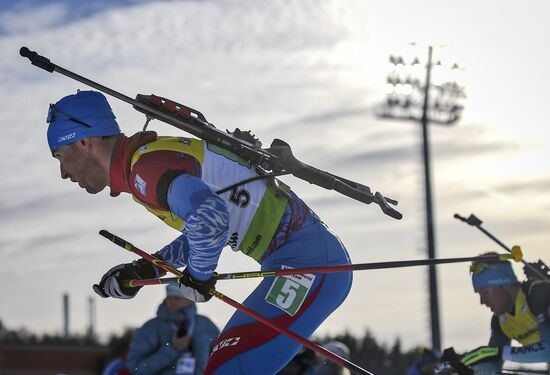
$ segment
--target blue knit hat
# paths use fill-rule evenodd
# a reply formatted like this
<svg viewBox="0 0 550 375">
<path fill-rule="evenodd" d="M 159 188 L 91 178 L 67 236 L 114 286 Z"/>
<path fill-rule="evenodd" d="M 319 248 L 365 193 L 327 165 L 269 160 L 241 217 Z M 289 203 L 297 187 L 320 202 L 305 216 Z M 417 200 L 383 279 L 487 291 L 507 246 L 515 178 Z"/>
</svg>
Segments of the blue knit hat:
<svg viewBox="0 0 550 375">
<path fill-rule="evenodd" d="M 182 289 L 178 283 L 172 283 L 166 285 L 166 295 L 169 296 L 184 297 L 183 289 Z"/>
<path fill-rule="evenodd" d="M 472 268 L 472 281 L 474 289 L 477 293 L 482 288 L 499 286 L 504 285 L 517 284 L 518 280 L 512 268 L 511 263 L 507 261 L 502 262 L 486 263 L 478 263 Z"/>
<path fill-rule="evenodd" d="M 47 132 L 48 144 L 52 152 L 63 145 L 70 144 L 89 137 L 108 136 L 120 134 L 120 129 L 115 119 L 115 116 L 104 95 L 96 91 L 79 91 L 75 94 L 64 97 L 55 104 L 50 104 L 47 121 L 49 125 Z"/>
</svg>

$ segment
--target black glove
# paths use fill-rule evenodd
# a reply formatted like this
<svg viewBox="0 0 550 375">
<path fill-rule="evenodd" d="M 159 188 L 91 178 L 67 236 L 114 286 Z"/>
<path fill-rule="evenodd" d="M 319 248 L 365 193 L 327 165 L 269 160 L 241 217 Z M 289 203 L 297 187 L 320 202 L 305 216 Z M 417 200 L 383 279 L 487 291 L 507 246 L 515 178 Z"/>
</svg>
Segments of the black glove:
<svg viewBox="0 0 550 375">
<path fill-rule="evenodd" d="M 211 278 L 205 281 L 200 281 L 193 279 L 189 272 L 187 268 L 183 272 L 182 276 L 178 280 L 180 284 L 179 286 L 183 296 L 192 301 L 199 302 L 205 302 L 210 300 L 213 296 L 208 292 L 214 288 L 216 283 L 216 273 L 213 274 Z"/>
<path fill-rule="evenodd" d="M 129 299 L 134 297 L 142 287 L 126 287 L 122 285 L 122 280 L 143 279 L 156 278 L 158 275 L 156 268 L 153 264 L 144 259 L 140 259 L 131 263 L 123 264 L 118 265 L 112 268 L 104 274 L 99 284 L 92 285 L 94 290 L 98 295 L 104 298 L 110 297 L 124 299 Z"/>
<path fill-rule="evenodd" d="M 485 346 L 481 346 L 467 353 L 462 356 L 461 361 L 463 363 L 467 366 L 472 366 L 481 363 L 486 362 L 497 361 L 501 361 L 501 350 L 499 347 Z"/>
<path fill-rule="evenodd" d="M 447 362 L 450 366 L 454 368 L 459 375 L 473 375 L 474 371 L 468 367 L 461 361 L 461 357 L 455 352 L 453 346 L 444 350 L 442 355 L 440 359 L 441 362 Z"/>
</svg>

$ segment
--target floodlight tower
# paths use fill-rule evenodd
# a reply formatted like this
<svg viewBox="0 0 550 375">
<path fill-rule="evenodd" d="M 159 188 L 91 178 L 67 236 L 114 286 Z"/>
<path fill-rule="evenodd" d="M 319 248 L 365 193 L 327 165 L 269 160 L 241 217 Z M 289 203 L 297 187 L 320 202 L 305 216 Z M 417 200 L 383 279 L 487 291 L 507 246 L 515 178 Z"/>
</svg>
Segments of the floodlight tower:
<svg viewBox="0 0 550 375">
<path fill-rule="evenodd" d="M 428 258 L 435 258 L 435 233 L 433 221 L 433 214 L 428 124 L 452 125 L 459 121 L 463 108 L 461 101 L 465 96 L 464 89 L 452 76 L 450 81 L 443 76 L 443 64 L 438 60 L 434 65 L 432 61 L 433 47 L 429 45 L 427 62 L 423 67 L 420 58 L 414 57 L 407 59 L 401 56 L 390 56 L 390 62 L 394 68 L 387 78 L 388 87 L 386 100 L 379 109 L 378 116 L 382 118 L 410 120 L 421 124 L 422 134 L 422 153 L 424 166 L 427 252 Z M 433 349 L 441 350 L 441 343 L 436 268 L 432 265 L 429 270 L 430 319 L 432 344 Z M 461 69 L 454 63 L 449 70 L 453 75 Z M 423 82 L 421 76 L 425 67 L 425 76 Z"/>
</svg>

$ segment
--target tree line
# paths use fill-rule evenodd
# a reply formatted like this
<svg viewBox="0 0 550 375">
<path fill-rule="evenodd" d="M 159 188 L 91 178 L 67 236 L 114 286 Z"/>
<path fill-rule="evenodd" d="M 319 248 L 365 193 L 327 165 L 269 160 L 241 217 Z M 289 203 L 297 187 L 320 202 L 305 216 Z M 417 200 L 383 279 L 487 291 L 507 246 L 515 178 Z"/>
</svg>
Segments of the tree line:
<svg viewBox="0 0 550 375">
<path fill-rule="evenodd" d="M 346 345 L 350 351 L 350 361 L 374 373 L 390 375 L 402 375 L 407 373 L 407 369 L 421 354 L 423 348 L 417 347 L 407 350 L 403 349 L 399 338 L 395 339 L 393 343 L 388 345 L 378 341 L 368 328 L 363 334 L 357 335 L 348 331 L 341 335 L 318 337 L 314 337 L 313 341 L 320 345 L 332 341 L 338 341 Z M 117 357 L 126 350 L 130 341 L 133 329 L 127 328 L 120 334 L 111 334 L 105 343 L 101 343 L 94 335 L 72 335 L 65 337 L 60 334 L 35 334 L 24 328 L 10 329 L 0 320 L 0 344 L 56 345 L 106 346 L 112 358 Z M 290 374 L 294 373 L 299 374 L 301 368 L 307 368 L 314 360 L 315 353 L 308 349 L 303 349 L 282 373 Z"/>
</svg>

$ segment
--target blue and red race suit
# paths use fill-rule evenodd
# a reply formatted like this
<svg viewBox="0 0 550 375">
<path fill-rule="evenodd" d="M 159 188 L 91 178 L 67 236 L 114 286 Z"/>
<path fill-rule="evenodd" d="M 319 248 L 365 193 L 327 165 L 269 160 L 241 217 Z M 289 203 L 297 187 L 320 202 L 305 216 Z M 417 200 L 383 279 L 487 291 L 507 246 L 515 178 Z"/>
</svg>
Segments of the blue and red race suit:
<svg viewBox="0 0 550 375">
<path fill-rule="evenodd" d="M 135 200 L 170 226 L 182 232 L 181 236 L 157 252 L 162 259 L 176 267 L 186 266 L 192 277 L 198 280 L 208 280 L 215 271 L 221 251 L 227 244 L 235 251 L 240 251 L 260 262 L 261 270 L 349 264 L 349 255 L 341 242 L 301 200 L 283 184 L 274 185 L 267 178 L 235 186 L 224 193 L 219 190 L 259 174 L 248 162 L 229 152 L 197 139 L 174 137 L 158 137 L 153 131 L 130 136 L 119 135 L 111 161 L 110 180 L 111 194 L 116 195 L 123 191 L 132 194 Z M 304 337 L 309 337 L 322 322 L 343 302 L 350 290 L 352 281 L 351 272 L 329 274 L 299 275 L 264 279 L 242 304 Z M 238 311 L 231 318 L 219 336 L 208 363 L 205 374 L 264 374 L 277 373 L 300 350 L 300 344 Z"/>
</svg>

